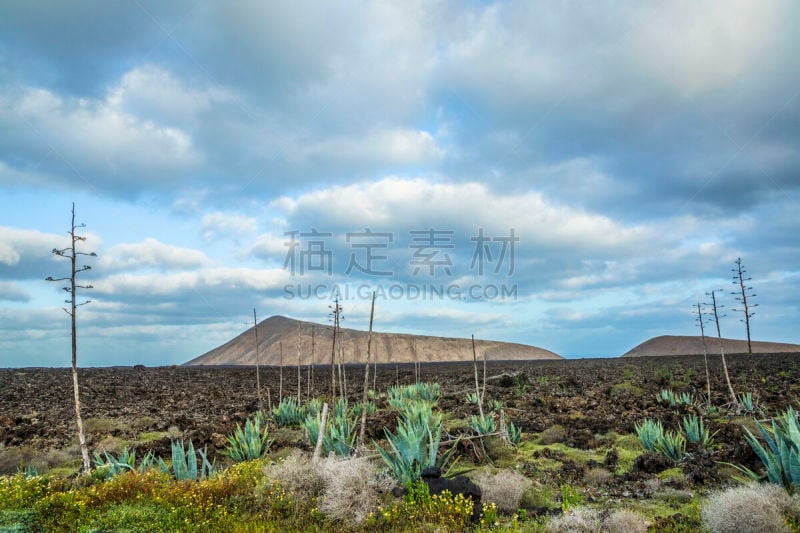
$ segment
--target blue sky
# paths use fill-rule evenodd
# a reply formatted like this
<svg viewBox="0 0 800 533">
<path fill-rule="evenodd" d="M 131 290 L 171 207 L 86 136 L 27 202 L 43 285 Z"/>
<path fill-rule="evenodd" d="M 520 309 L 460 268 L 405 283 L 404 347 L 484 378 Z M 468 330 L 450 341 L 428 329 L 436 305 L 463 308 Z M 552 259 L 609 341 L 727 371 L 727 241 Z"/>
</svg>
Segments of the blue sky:
<svg viewBox="0 0 800 533">
<path fill-rule="evenodd" d="M 86 250 L 98 253 L 83 279 L 94 286 L 79 313 L 79 363 L 86 366 L 181 363 L 224 342 L 248 326 L 253 310 L 325 323 L 334 286 L 344 292 L 345 327 L 367 327 L 369 290 L 378 289 L 377 330 L 486 338 L 535 344 L 567 356 L 616 356 L 656 334 L 697 334 L 690 307 L 712 289 L 724 288 L 723 336 L 744 338 L 730 289 L 732 261 L 742 256 L 760 305 L 751 325 L 755 339 L 799 343 L 800 187 L 800 6 L 795 2 L 658 3 L 448 2 L 220 3 L 140 2 L 4 2 L 0 16 L 0 366 L 65 366 L 69 364 L 68 316 L 61 310 L 63 291 L 43 278 L 64 276 L 69 265 L 48 252 L 64 244 L 72 201 L 86 226 Z"/>
</svg>

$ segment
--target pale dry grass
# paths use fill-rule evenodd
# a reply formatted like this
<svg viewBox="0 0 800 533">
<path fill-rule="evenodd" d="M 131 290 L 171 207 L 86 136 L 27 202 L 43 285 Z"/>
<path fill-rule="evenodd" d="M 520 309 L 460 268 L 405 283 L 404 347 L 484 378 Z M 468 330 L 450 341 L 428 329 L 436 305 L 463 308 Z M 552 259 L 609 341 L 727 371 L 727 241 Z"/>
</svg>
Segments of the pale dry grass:
<svg viewBox="0 0 800 533">
<path fill-rule="evenodd" d="M 483 472 L 476 475 L 472 480 L 481 488 L 482 494 L 481 502 L 488 503 L 494 503 L 501 512 L 513 512 L 518 509 L 521 499 L 525 492 L 531 487 L 533 483 L 530 479 L 519 473 L 509 470 L 502 470 L 494 474 Z"/>
<path fill-rule="evenodd" d="M 740 533 L 777 533 L 789 531 L 784 515 L 797 509 L 797 501 L 792 499 L 782 487 L 767 483 L 730 488 L 713 494 L 703 506 L 702 517 L 704 525 L 713 533 L 736 531 Z"/>
</svg>

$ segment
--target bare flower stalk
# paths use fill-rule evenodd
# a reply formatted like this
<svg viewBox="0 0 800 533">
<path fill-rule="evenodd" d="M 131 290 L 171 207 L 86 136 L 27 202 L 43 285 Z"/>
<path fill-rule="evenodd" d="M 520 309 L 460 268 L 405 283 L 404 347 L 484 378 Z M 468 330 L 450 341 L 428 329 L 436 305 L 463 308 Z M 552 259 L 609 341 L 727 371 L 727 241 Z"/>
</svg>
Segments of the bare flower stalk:
<svg viewBox="0 0 800 533">
<path fill-rule="evenodd" d="M 48 277 L 46 281 L 64 281 L 69 280 L 69 286 L 62 289 L 71 296 L 65 303 L 69 304 L 69 308 L 62 308 L 71 318 L 71 364 L 76 421 L 83 466 L 83 474 L 88 475 L 91 471 L 91 466 L 82 419 L 77 368 L 77 337 L 76 316 L 77 308 L 89 303 L 89 300 L 77 304 L 77 289 L 91 289 L 93 285 L 77 285 L 76 280 L 76 275 L 92 268 L 87 265 L 76 267 L 77 255 L 96 257 L 96 252 L 80 252 L 76 250 L 76 244 L 87 239 L 76 234 L 76 230 L 84 228 L 85 224 L 75 225 L 75 207 L 73 202 L 71 221 L 70 234 L 71 242 L 70 246 L 62 249 L 53 249 L 52 254 L 69 259 L 71 264 L 71 273 L 69 277 L 58 278 Z"/>
<path fill-rule="evenodd" d="M 721 334 L 720 330 L 718 308 L 715 295 L 717 291 L 713 290 L 706 294 L 712 296 L 712 302 L 710 305 L 712 306 L 718 337 L 720 351 L 724 374 L 726 379 L 727 386 L 734 406 L 739 404 L 732 386 L 727 366 Z"/>
<path fill-rule="evenodd" d="M 257 391 L 259 411 L 263 411 L 263 402 L 260 384 L 260 359 L 257 322 L 256 308 L 253 309 L 254 327 L 255 343 L 256 365 L 256 373 Z"/>
<path fill-rule="evenodd" d="M 705 333 L 704 332 L 704 319 L 700 303 L 697 301 L 697 310 L 698 316 L 697 321 L 701 330 L 701 337 L 703 349 L 704 360 L 707 389 L 707 405 L 711 407 L 711 393 L 710 376 L 708 364 L 708 357 Z"/>
<path fill-rule="evenodd" d="M 474 333 L 471 338 L 472 339 L 473 364 L 476 392 L 476 396 L 478 400 L 478 404 L 479 412 L 481 419 L 481 423 L 485 422 L 485 418 L 483 409 L 482 404 L 482 397 L 481 390 L 479 384 L 478 373 L 477 360 L 477 356 L 475 344 Z"/>
<path fill-rule="evenodd" d="M 371 305 L 369 327 L 367 341 L 364 382 L 362 397 L 362 402 L 361 406 L 362 410 L 361 417 L 361 423 L 359 435 L 359 445 L 363 444 L 365 436 L 365 432 L 367 408 L 366 407 L 368 397 L 369 373 L 371 346 L 376 293 L 373 290 Z"/>
</svg>

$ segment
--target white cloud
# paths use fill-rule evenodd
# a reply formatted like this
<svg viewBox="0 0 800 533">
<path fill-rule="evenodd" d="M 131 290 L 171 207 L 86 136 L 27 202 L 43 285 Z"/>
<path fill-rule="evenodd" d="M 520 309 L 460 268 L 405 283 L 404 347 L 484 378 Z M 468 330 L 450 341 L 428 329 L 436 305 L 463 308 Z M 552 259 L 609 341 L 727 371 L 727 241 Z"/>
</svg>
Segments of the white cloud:
<svg viewBox="0 0 800 533">
<path fill-rule="evenodd" d="M 438 146 L 433 136 L 425 131 L 397 128 L 372 131 L 362 138 L 335 138 L 324 141 L 308 149 L 307 155 L 311 157 L 321 156 L 327 159 L 345 161 L 356 164 L 360 162 L 411 164 L 432 164 L 442 159 L 445 154 L 444 150 Z"/>
<path fill-rule="evenodd" d="M 60 270 L 68 269 L 68 263 L 62 259 L 54 257 L 51 251 L 55 248 L 61 249 L 70 245 L 69 237 L 63 235 L 51 234 L 34 230 L 0 226 L 0 277 L 15 279 L 30 279 L 43 278 L 50 275 L 61 277 L 56 275 Z M 100 239 L 94 235 L 86 233 L 86 238 L 93 245 L 99 245 Z"/>
<path fill-rule="evenodd" d="M 231 291 L 252 290 L 277 290 L 290 281 L 290 275 L 281 269 L 223 268 L 210 268 L 190 272 L 141 274 L 120 274 L 112 275 L 94 282 L 95 293 L 102 296 L 133 296 L 140 294 L 148 298 L 181 295 L 186 296 L 190 293 L 201 295 L 203 290 L 227 290 Z"/>
<path fill-rule="evenodd" d="M 232 240 L 237 240 L 243 236 L 255 233 L 257 229 L 257 222 L 255 218 L 240 214 L 234 213 L 226 213 L 217 211 L 203 216 L 200 227 L 202 236 L 204 240 L 209 241 L 221 239 Z"/>
<path fill-rule="evenodd" d="M 22 287 L 16 283 L 0 281 L 0 301 L 6 300 L 4 301 L 26 302 L 30 300 L 30 294 Z"/>
<path fill-rule="evenodd" d="M 699 91 L 712 90 L 735 80 L 759 61 L 769 44 L 780 16 L 781 7 L 780 2 L 773 0 L 754 2 L 747 0 L 730 0 L 722 6 L 714 3 L 675 1 L 659 3 L 658 8 L 650 12 L 636 28 L 633 39 L 639 62 L 652 74 L 679 90 L 691 94 Z"/>
<path fill-rule="evenodd" d="M 203 252 L 188 248 L 165 244 L 153 238 L 148 238 L 138 243 L 126 243 L 113 246 L 100 258 L 99 264 L 105 271 L 118 270 L 131 270 L 140 268 L 153 267 L 168 269 L 179 269 L 197 267 L 207 264 L 209 260 Z"/>
<path fill-rule="evenodd" d="M 209 111 L 212 107 L 225 103 L 234 101 L 235 97 L 230 89 L 214 86 L 199 88 L 192 86 L 177 78 L 170 72 L 154 65 L 147 64 L 132 69 L 123 76 L 118 85 L 109 90 L 107 98 L 108 105 L 116 109 L 140 117 L 150 117 L 161 122 L 186 121 L 203 112 Z"/>
<path fill-rule="evenodd" d="M 374 230 L 404 231 L 433 224 L 474 228 L 482 226 L 490 230 L 507 232 L 509 228 L 515 228 L 528 245 L 542 245 L 555 248 L 620 250 L 644 245 L 658 238 L 647 227 L 638 225 L 625 225 L 606 216 L 548 201 L 541 193 L 534 191 L 512 194 L 496 193 L 481 183 L 439 183 L 420 178 L 414 179 L 392 177 L 373 182 L 366 182 L 312 191 L 293 199 L 285 197 L 273 203 L 273 207 L 286 210 L 290 216 L 314 221 L 320 226 L 328 223 L 333 227 L 370 227 Z"/>
<path fill-rule="evenodd" d="M 202 163 L 204 158 L 195 148 L 190 133 L 175 127 L 157 124 L 128 113 L 118 108 L 113 101 L 66 98 L 45 89 L 28 87 L 17 93 L 0 94 L 0 125 L 8 131 L 16 131 L 16 137 L 4 139 L 7 147 L 51 166 L 74 180 L 76 173 L 91 186 L 102 188 L 111 185 L 129 189 L 135 185 L 129 176 L 136 176 L 137 186 L 153 185 L 181 178 L 183 172 Z"/>
</svg>

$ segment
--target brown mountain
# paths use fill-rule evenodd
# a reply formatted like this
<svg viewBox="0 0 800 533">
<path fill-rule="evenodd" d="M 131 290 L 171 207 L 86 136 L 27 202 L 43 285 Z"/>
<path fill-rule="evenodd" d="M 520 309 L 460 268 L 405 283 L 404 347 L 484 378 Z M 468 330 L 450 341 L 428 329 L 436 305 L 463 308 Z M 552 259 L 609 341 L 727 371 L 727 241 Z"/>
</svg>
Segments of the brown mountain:
<svg viewBox="0 0 800 533">
<path fill-rule="evenodd" d="M 274 316 L 258 323 L 259 358 L 261 365 L 281 365 L 281 350 L 284 365 L 307 364 L 328 364 L 331 358 L 332 326 L 296 320 L 281 316 Z M 371 356 L 371 361 L 380 363 L 443 362 L 472 360 L 471 339 L 373 332 Z M 256 361 L 255 338 L 253 327 L 226 343 L 184 364 L 187 365 L 254 365 Z M 517 360 L 562 359 L 559 355 L 544 349 L 528 345 L 476 339 L 476 351 L 480 359 L 485 353 L 487 360 Z M 365 359 L 368 332 L 344 328 L 340 330 L 343 361 L 350 363 L 362 363 Z"/>
<path fill-rule="evenodd" d="M 621 356 L 624 357 L 632 357 L 678 355 L 703 355 L 702 337 L 698 336 L 670 336 L 666 335 L 652 338 L 642 343 Z M 800 345 L 784 343 L 753 341 L 752 346 L 753 353 L 800 353 Z M 742 354 L 748 352 L 747 341 L 722 338 L 725 354 Z M 714 337 L 706 337 L 706 344 L 709 354 L 719 354 L 719 340 Z"/>
</svg>

